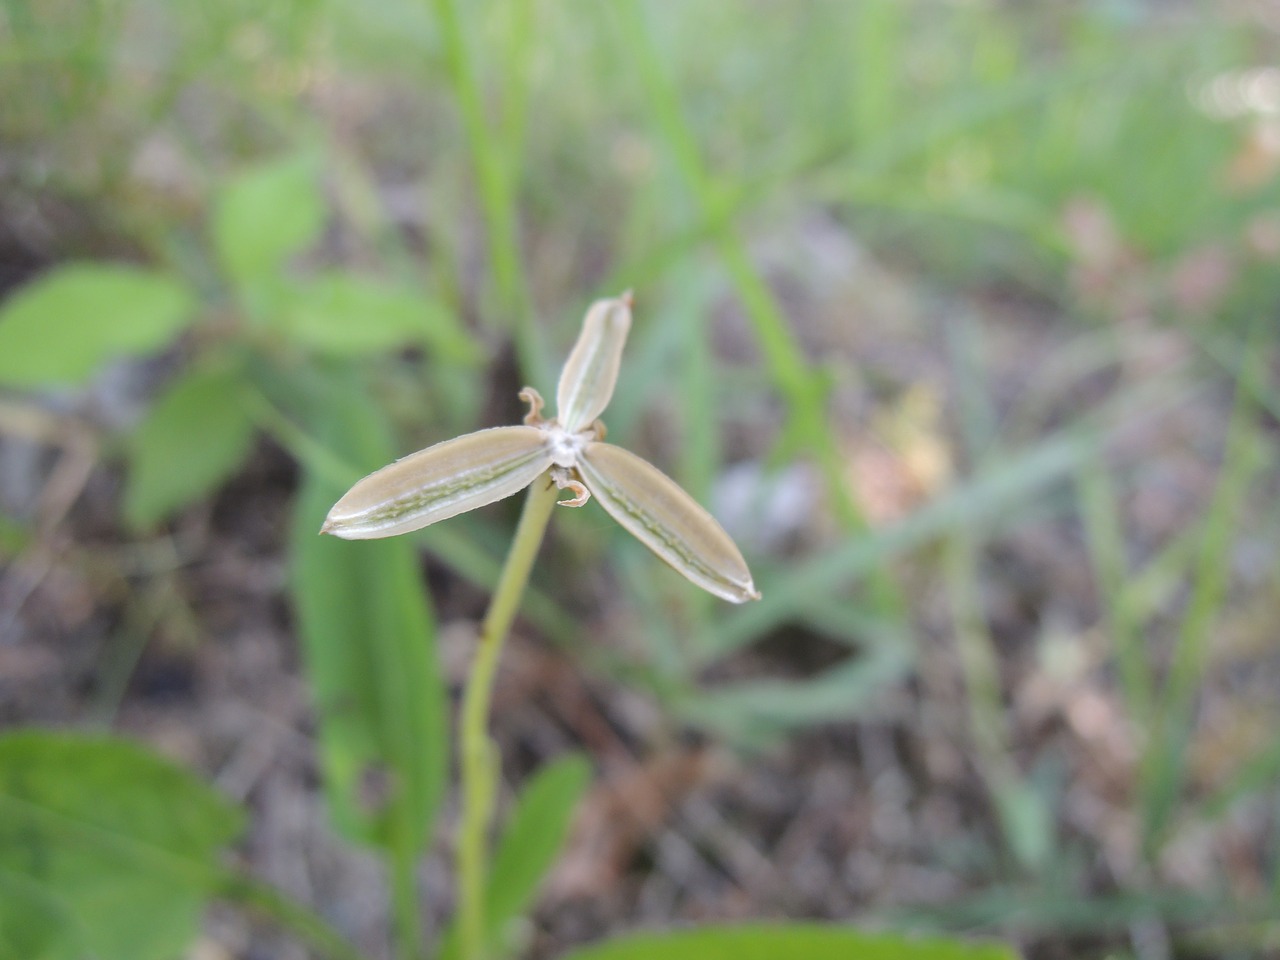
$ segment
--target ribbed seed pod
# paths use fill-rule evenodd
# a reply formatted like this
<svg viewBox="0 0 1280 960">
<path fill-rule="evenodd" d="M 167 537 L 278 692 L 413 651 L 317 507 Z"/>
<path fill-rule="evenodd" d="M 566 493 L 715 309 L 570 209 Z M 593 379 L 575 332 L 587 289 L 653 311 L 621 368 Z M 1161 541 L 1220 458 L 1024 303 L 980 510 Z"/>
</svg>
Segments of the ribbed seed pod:
<svg viewBox="0 0 1280 960">
<path fill-rule="evenodd" d="M 759 598 L 743 556 L 719 523 L 677 484 L 646 461 L 623 448 L 604 442 L 589 443 L 578 459 L 578 470 L 590 492 L 614 519 L 691 582 L 724 599 L 737 603 Z"/>
<path fill-rule="evenodd" d="M 694 584 L 728 601 L 739 603 L 760 597 L 741 552 L 717 521 L 675 483 L 643 459 L 622 448 L 602 442 L 603 426 L 595 423 L 612 398 L 631 321 L 631 293 L 596 302 L 589 308 L 581 333 L 563 369 L 557 391 L 558 418 L 549 421 L 541 417 L 542 398 L 529 387 L 520 395 L 532 405 L 525 425 L 484 430 L 438 444 L 404 458 L 360 480 L 332 508 L 320 532 L 350 539 L 371 539 L 407 533 L 514 494 L 546 472 L 563 489 L 574 491 L 574 499 L 561 501 L 566 506 L 582 506 L 590 493 L 628 531 Z"/>
<path fill-rule="evenodd" d="M 506 497 L 526 487 L 552 464 L 545 432 L 533 426 L 509 426 L 478 431 L 437 444 L 403 458 L 358 481 L 330 510 L 321 531 L 347 539 L 372 539 L 410 532 Z"/>
<path fill-rule="evenodd" d="M 566 432 L 573 434 L 588 427 L 604 410 L 612 397 L 618 377 L 622 353 L 631 324 L 630 294 L 624 294 L 620 297 L 596 301 L 588 310 L 581 333 L 563 368 L 557 391 L 557 419 Z"/>
</svg>

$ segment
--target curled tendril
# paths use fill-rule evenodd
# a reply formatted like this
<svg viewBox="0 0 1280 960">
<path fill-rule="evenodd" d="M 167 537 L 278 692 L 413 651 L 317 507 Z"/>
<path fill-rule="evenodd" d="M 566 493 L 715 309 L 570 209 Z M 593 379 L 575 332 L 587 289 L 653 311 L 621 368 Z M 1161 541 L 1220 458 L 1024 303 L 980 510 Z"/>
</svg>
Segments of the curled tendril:
<svg viewBox="0 0 1280 960">
<path fill-rule="evenodd" d="M 550 471 L 552 479 L 560 490 L 570 490 L 575 496 L 570 499 L 557 501 L 560 506 L 577 508 L 585 505 L 591 498 L 591 492 L 580 480 L 576 479 L 571 471 L 563 467 L 553 466 Z"/>
<path fill-rule="evenodd" d="M 523 418 L 523 423 L 532 426 L 541 426 L 547 422 L 540 414 L 546 404 L 540 393 L 534 388 L 530 386 L 524 386 L 518 394 L 519 399 L 528 404 L 530 408 Z"/>
</svg>

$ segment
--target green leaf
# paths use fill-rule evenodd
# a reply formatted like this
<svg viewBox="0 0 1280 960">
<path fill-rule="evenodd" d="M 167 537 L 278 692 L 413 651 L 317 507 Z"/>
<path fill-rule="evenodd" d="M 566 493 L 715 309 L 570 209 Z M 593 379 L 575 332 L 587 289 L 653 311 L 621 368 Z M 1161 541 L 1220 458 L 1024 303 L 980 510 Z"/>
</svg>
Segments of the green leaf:
<svg viewBox="0 0 1280 960">
<path fill-rule="evenodd" d="M 0 871 L 0 960 L 75 960 L 92 955 L 91 945 L 85 942 L 74 920 L 55 898 L 25 878 Z"/>
<path fill-rule="evenodd" d="M 251 449 L 255 427 L 242 397 L 242 381 L 234 369 L 192 370 L 180 378 L 159 398 L 130 441 L 130 471 L 125 492 L 124 510 L 127 523 L 136 528 L 147 528 L 218 488 L 241 464 Z"/>
<path fill-rule="evenodd" d="M 489 869 L 489 883 L 486 896 L 487 945 L 491 954 L 503 955 L 505 934 L 512 922 L 527 912 L 540 884 L 561 850 L 578 804 L 590 781 L 590 766 L 582 755 L 574 754 L 557 760 L 539 771 L 524 790 L 508 822 Z M 439 953 L 439 960 L 457 960 L 461 947 L 456 923 L 446 935 Z"/>
<path fill-rule="evenodd" d="M 404 539 L 350 542 L 318 535 L 327 510 L 345 492 L 345 485 L 321 469 L 307 466 L 295 513 L 292 540 L 292 594 L 319 716 L 321 756 L 328 798 L 336 825 L 347 837 L 391 850 L 419 850 L 425 843 L 446 782 L 448 738 L 445 691 L 436 654 L 434 624 L 424 590 L 421 566 L 412 544 Z M 341 459 L 359 468 L 379 467 L 395 457 L 386 427 L 360 382 L 331 370 L 304 401 L 315 437 Z"/>
<path fill-rule="evenodd" d="M 1033 783 L 1009 779 L 994 785 L 993 794 L 1003 831 L 1010 848 L 1022 866 L 1030 872 L 1042 871 L 1054 852 L 1054 820 L 1052 808 Z"/>
<path fill-rule="evenodd" d="M 866 716 L 878 708 L 877 697 L 903 678 L 912 666 L 911 650 L 882 642 L 867 645 L 863 652 L 808 679 L 798 681 L 780 680 L 745 681 L 696 691 L 678 707 L 687 721 L 710 729 L 741 746 L 761 747 L 796 729 Z"/>
<path fill-rule="evenodd" d="M 24 960 L 93 956 L 97 960 L 170 960 L 181 953 L 196 933 L 204 901 L 220 880 L 217 852 L 242 829 L 242 814 L 230 802 L 178 767 L 132 743 L 120 739 L 22 731 L 0 738 L 0 937 L 0 951 L 17 948 Z"/>
<path fill-rule="evenodd" d="M 101 364 L 114 358 L 152 353 L 168 345 L 190 320 L 194 303 L 190 293 L 177 279 L 159 272 L 129 266 L 80 264 L 59 267 L 22 289 L 0 308 L 0 384 L 24 387 L 47 385 L 76 385 L 84 383 Z"/>
<path fill-rule="evenodd" d="M 445 358 L 474 363 L 479 355 L 477 348 L 450 313 L 440 304 L 415 289 L 385 281 L 335 271 L 324 274 L 296 290 L 283 315 L 283 323 L 291 339 L 320 352 L 338 356 L 379 352 L 413 344 L 425 344 L 434 348 Z"/>
<path fill-rule="evenodd" d="M 0 559 L 8 560 L 26 548 L 31 540 L 31 533 L 24 525 L 0 512 Z"/>
<path fill-rule="evenodd" d="M 1036 494 L 1063 479 L 1097 451 L 1104 436 L 1096 430 L 1075 429 L 1053 436 L 1024 451 L 1010 452 L 1005 460 L 964 484 L 955 486 L 896 523 L 858 537 L 841 539 L 828 551 L 789 566 L 775 576 L 761 575 L 764 600 L 730 611 L 704 637 L 696 653 L 701 663 L 710 663 L 746 645 L 815 604 L 822 596 L 840 591 L 850 583 L 903 554 L 964 525 L 998 522 L 1011 516 Z"/>
<path fill-rule="evenodd" d="M 711 927 L 673 933 L 640 934 L 619 938 L 571 952 L 562 960 L 649 960 L 654 957 L 672 960 L 832 960 L 1016 960 L 1017 954 L 1006 946 L 937 939 L 917 939 L 891 934 L 867 934 L 845 927 L 814 924 L 762 925 Z"/>
<path fill-rule="evenodd" d="M 229 278 L 241 285 L 251 284 L 280 270 L 287 258 L 304 250 L 318 239 L 325 223 L 326 209 L 317 181 L 315 165 L 308 156 L 293 156 L 256 167 L 228 182 L 218 199 L 213 212 L 212 237 L 218 257 Z"/>
</svg>

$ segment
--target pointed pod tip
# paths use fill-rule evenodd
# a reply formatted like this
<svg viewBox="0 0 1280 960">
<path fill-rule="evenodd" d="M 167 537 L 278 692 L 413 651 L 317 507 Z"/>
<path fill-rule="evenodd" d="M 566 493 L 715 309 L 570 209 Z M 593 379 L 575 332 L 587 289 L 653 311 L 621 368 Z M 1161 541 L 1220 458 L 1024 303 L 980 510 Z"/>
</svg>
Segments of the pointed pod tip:
<svg viewBox="0 0 1280 960">
<path fill-rule="evenodd" d="M 634 298 L 633 291 L 629 288 L 622 292 L 618 298 L 629 309 L 633 308 L 634 304 Z"/>
<path fill-rule="evenodd" d="M 358 532 L 354 531 L 339 517 L 335 517 L 332 510 L 324 521 L 319 531 L 319 535 L 330 535 L 344 540 L 359 539 Z"/>
</svg>

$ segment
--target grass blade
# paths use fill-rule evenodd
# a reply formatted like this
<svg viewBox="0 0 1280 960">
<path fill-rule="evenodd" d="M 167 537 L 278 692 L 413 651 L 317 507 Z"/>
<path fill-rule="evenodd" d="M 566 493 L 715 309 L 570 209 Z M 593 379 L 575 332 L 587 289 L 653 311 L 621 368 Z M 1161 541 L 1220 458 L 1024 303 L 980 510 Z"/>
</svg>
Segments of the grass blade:
<svg viewBox="0 0 1280 960">
<path fill-rule="evenodd" d="M 445 692 L 434 647 L 434 624 L 423 588 L 416 551 L 407 540 L 346 542 L 318 535 L 319 523 L 345 488 L 321 472 L 307 470 L 296 506 L 293 529 L 291 586 L 298 625 L 319 716 L 320 751 L 326 790 L 335 824 L 346 837 L 378 847 L 390 856 L 399 938 L 409 952 L 418 952 L 421 939 L 411 865 L 426 842 L 446 784 L 448 739 Z M 312 421 L 317 438 L 344 460 L 363 467 L 387 462 L 395 456 L 384 425 L 355 379 L 333 372 L 312 398 Z"/>
</svg>

